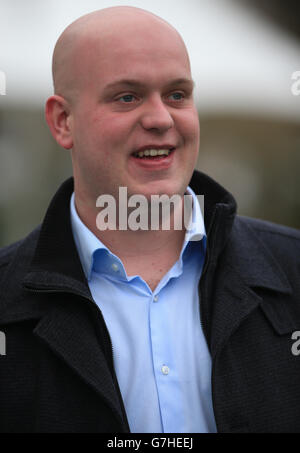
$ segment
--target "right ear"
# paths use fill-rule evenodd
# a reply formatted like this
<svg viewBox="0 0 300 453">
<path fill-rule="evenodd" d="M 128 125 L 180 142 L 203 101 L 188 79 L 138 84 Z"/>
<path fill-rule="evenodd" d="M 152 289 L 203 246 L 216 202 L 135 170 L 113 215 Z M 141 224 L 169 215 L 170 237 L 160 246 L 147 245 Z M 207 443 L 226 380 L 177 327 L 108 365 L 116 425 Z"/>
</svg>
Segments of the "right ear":
<svg viewBox="0 0 300 453">
<path fill-rule="evenodd" d="M 68 102 L 62 97 L 58 95 L 53 95 L 46 101 L 45 112 L 45 117 L 51 132 L 54 138 L 59 145 L 66 149 L 71 149 L 73 146 L 73 139 L 70 126 L 70 110 Z"/>
</svg>

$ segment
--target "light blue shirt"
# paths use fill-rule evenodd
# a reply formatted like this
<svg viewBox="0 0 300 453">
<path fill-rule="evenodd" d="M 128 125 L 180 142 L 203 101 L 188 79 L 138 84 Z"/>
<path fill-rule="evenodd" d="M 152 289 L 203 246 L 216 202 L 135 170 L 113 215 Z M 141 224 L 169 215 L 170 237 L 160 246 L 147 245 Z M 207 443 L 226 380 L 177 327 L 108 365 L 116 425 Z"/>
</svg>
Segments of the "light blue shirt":
<svg viewBox="0 0 300 453">
<path fill-rule="evenodd" d="M 211 359 L 201 325 L 199 307 L 199 297 L 198 286 L 206 251 L 206 239 L 203 219 L 198 201 L 192 190 L 188 188 L 187 192 L 193 196 L 193 211 L 194 227 L 192 231 L 186 234 L 179 259 L 162 279 L 153 293 L 144 280 L 138 276 L 128 276 L 120 259 L 109 250 L 81 221 L 76 211 L 73 192 L 71 199 L 71 221 L 74 238 L 92 296 L 102 313 L 112 340 L 114 365 L 131 432 L 168 433 L 201 433 L 216 432 L 211 393 Z M 195 241 L 195 235 L 200 235 L 201 240 Z"/>
</svg>

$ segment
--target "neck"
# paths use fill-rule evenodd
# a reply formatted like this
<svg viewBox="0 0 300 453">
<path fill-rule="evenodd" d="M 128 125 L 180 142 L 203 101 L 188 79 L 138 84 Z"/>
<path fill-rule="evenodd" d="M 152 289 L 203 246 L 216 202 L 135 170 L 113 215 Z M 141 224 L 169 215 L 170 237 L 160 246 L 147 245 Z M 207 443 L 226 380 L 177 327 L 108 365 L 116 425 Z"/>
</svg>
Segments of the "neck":
<svg viewBox="0 0 300 453">
<path fill-rule="evenodd" d="M 149 285 L 153 290 L 162 277 L 173 265 L 179 258 L 183 243 L 186 231 L 182 221 L 182 229 L 178 230 L 174 228 L 174 217 L 177 213 L 171 212 L 170 225 L 173 227 L 167 230 L 162 229 L 154 230 L 140 230 L 134 231 L 130 229 L 124 230 L 117 229 L 113 230 L 109 229 L 101 231 L 97 228 L 96 221 L 96 217 L 100 213 L 84 203 L 80 203 L 80 199 L 76 198 L 76 209 L 78 214 L 82 221 L 93 233 L 110 251 L 121 259 L 128 275 L 140 275 Z"/>
</svg>

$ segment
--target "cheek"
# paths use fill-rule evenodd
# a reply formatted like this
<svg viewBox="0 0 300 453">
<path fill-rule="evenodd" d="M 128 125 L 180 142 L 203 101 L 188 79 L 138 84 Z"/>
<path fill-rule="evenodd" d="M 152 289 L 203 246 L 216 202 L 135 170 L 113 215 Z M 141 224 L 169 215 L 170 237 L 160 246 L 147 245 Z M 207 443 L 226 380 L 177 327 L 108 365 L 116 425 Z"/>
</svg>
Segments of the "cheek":
<svg viewBox="0 0 300 453">
<path fill-rule="evenodd" d="M 92 172 L 101 170 L 104 179 L 113 179 L 118 172 L 120 168 L 124 163 L 123 159 L 127 152 L 128 145 L 131 131 L 130 122 L 127 115 L 123 115 L 105 112 L 101 110 L 97 112 L 94 116 L 87 119 L 82 118 L 82 125 L 86 126 L 81 138 L 82 138 L 81 145 L 82 154 L 89 162 Z"/>
<path fill-rule="evenodd" d="M 194 145 L 198 147 L 199 145 L 200 133 L 200 129 L 198 115 L 197 111 L 193 109 L 190 110 L 182 111 L 176 122 L 178 131 L 182 136 L 187 144 Z"/>
<path fill-rule="evenodd" d="M 131 115 L 127 113 L 109 112 L 110 113 L 100 111 L 97 116 L 93 118 L 91 125 L 92 130 L 92 134 L 99 143 L 102 143 L 103 146 L 110 149 L 112 152 L 116 152 L 127 143 L 131 133 L 134 128 L 134 120 Z"/>
</svg>

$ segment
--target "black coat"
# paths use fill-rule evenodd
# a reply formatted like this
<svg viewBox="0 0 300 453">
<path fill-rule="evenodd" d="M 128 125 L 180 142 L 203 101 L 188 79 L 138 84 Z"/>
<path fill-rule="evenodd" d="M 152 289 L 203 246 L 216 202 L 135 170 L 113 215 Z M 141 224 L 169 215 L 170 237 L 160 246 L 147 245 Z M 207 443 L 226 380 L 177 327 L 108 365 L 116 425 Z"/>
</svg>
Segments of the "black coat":
<svg viewBox="0 0 300 453">
<path fill-rule="evenodd" d="M 71 230 L 69 204 L 74 182 L 71 178 L 63 184 L 53 199 L 42 224 L 25 239 L 0 251 L 0 330 L 6 334 L 6 355 L 0 356 L 0 432 L 128 432 L 129 428 L 113 365 L 110 338 L 101 313 L 91 296 L 76 250 Z M 214 414 L 219 432 L 300 432 L 300 357 L 292 353 L 292 333 L 300 329 L 300 235 L 298 231 L 269 223 L 237 216 L 234 198 L 220 186 L 205 175 L 195 172 L 190 185 L 196 193 L 205 195 L 205 223 L 208 236 L 208 253 L 199 287 L 201 295 L 201 316 L 204 332 L 212 357 L 212 387 Z"/>
</svg>

